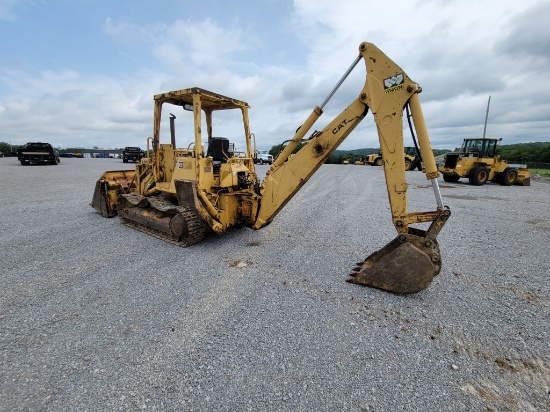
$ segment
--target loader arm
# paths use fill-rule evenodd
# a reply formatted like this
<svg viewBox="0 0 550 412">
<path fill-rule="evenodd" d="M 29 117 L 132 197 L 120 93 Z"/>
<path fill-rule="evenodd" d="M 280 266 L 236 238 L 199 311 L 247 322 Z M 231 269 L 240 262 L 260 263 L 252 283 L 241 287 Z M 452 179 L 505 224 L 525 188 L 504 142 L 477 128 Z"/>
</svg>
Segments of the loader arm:
<svg viewBox="0 0 550 412">
<path fill-rule="evenodd" d="M 370 256 L 358 266 L 349 281 L 376 287 L 400 293 L 411 293 L 424 289 L 441 270 L 440 255 L 436 237 L 450 214 L 450 209 L 443 207 L 437 180 L 438 174 L 418 97 L 422 89 L 407 76 L 403 70 L 373 44 L 364 42 L 360 45 L 358 57 L 321 106 L 317 106 L 269 169 L 260 189 L 261 203 L 253 228 L 258 229 L 270 223 L 281 209 L 325 161 L 339 145 L 367 115 L 369 108 L 373 113 L 378 132 L 393 223 L 399 236 L 384 248 Z M 407 104 L 410 108 L 427 177 L 432 183 L 437 205 L 436 210 L 409 213 L 407 209 L 407 188 L 404 157 L 403 122 L 403 112 Z M 304 146 L 295 155 L 289 156 L 322 114 L 325 105 L 360 60 L 365 62 L 367 74 L 365 84 L 358 97 L 322 130 L 313 132 Z M 410 227 L 411 224 L 431 222 L 430 228 L 426 231 Z"/>
</svg>

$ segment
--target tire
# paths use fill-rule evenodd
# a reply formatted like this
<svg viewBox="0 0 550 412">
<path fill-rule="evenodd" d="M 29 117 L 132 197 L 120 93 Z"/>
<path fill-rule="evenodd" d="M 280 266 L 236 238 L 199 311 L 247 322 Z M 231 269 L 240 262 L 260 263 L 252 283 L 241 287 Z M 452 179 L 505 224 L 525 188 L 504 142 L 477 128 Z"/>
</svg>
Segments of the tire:
<svg viewBox="0 0 550 412">
<path fill-rule="evenodd" d="M 383 159 L 381 158 L 377 158 L 374 163 L 377 166 L 382 166 L 383 164 Z"/>
<path fill-rule="evenodd" d="M 27 162 L 23 160 L 19 161 L 22 163 L 20 164 L 24 166 L 27 165 Z"/>
<path fill-rule="evenodd" d="M 498 179 L 500 184 L 506 186 L 510 186 L 514 184 L 518 176 L 518 173 L 517 169 L 508 167 L 499 175 L 499 179 Z"/>
<path fill-rule="evenodd" d="M 443 174 L 443 180 L 446 182 L 450 182 L 455 183 L 453 182 L 458 182 L 460 178 L 460 176 L 455 175 L 451 175 Z"/>
<path fill-rule="evenodd" d="M 405 160 L 405 170 L 408 171 L 413 170 L 412 162 L 410 160 L 406 159 Z"/>
<path fill-rule="evenodd" d="M 469 175 L 469 181 L 471 185 L 481 186 L 484 185 L 487 181 L 489 176 L 489 172 L 487 168 L 484 166 L 475 166 L 471 171 Z"/>
</svg>

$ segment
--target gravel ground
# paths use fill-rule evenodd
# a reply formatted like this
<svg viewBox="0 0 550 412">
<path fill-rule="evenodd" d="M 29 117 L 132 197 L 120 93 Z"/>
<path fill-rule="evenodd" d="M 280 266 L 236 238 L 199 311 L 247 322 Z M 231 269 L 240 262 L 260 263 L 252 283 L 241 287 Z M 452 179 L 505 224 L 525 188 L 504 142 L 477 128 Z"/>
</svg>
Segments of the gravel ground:
<svg viewBox="0 0 550 412">
<path fill-rule="evenodd" d="M 95 183 L 103 171 L 128 168 L 118 159 L 63 159 L 59 166 L 20 166 L 14 157 L 0 160 L 0 283 L 0 411 L 76 411 L 117 410 L 204 411 L 483 411 L 487 410 L 540 411 L 550 408 L 549 294 L 550 184 L 535 180 L 530 187 L 503 187 L 492 183 L 480 187 L 440 182 L 445 202 L 454 213 L 439 237 L 444 263 L 442 271 L 429 288 L 415 295 L 402 296 L 343 282 L 353 265 L 394 238 L 395 232 L 391 224 L 382 168 L 366 166 L 324 165 L 275 219 L 271 225 L 259 231 L 238 228 L 220 237 L 212 236 L 185 250 L 124 226 L 116 219 L 104 219 L 88 206 Z M 408 172 L 410 210 L 432 210 L 435 204 L 429 184 L 421 172 Z M 268 166 L 258 166 L 263 174 Z"/>
</svg>

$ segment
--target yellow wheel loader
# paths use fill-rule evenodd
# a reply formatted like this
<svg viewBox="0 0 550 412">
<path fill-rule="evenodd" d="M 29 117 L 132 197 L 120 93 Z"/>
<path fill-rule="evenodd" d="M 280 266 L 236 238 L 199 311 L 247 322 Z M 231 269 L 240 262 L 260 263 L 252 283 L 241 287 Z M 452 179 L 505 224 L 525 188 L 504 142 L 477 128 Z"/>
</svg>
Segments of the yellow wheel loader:
<svg viewBox="0 0 550 412">
<path fill-rule="evenodd" d="M 455 152 L 447 153 L 444 158 L 444 163 L 439 169 L 445 182 L 457 182 L 462 178 L 468 178 L 470 184 L 478 186 L 484 185 L 488 181 L 492 181 L 507 186 L 514 185 L 530 186 L 530 173 L 526 168 L 520 167 L 512 167 L 504 160 L 499 157 L 496 153 L 498 143 L 502 139 L 490 138 L 483 138 L 479 139 L 465 139 L 459 152 Z"/>
<path fill-rule="evenodd" d="M 375 152 L 371 154 L 366 157 L 366 162 L 368 165 L 375 166 L 382 166 L 384 162 L 383 159 L 382 155 L 381 150 L 376 150 Z"/>
<path fill-rule="evenodd" d="M 418 169 L 420 172 L 422 169 L 422 160 L 417 147 L 405 147 L 405 161 L 407 170 L 413 170 Z"/>
<path fill-rule="evenodd" d="M 235 226 L 245 225 L 254 229 L 260 229 L 269 224 L 283 207 L 365 117 L 371 108 L 377 127 L 384 160 L 384 168 L 393 223 L 398 234 L 393 241 L 358 264 L 347 281 L 399 293 L 414 293 L 426 288 L 441 270 L 441 257 L 436 237 L 450 215 L 450 210 L 443 206 L 437 179 L 438 173 L 432 152 L 418 96 L 422 89 L 407 76 L 405 72 L 375 46 L 367 42 L 360 44 L 358 56 L 324 101 L 314 109 L 270 167 L 264 180 L 260 182 L 255 170 L 247 103 L 198 88 L 192 88 L 154 95 L 154 120 L 153 137 L 147 140 L 148 150 L 151 141 L 153 154 L 141 160 L 134 170 L 105 172 L 97 182 L 91 205 L 102 215 L 108 217 L 118 214 L 123 223 L 180 246 L 188 246 L 203 239 L 207 230 L 220 234 Z M 407 211 L 407 186 L 405 173 L 402 117 L 405 106 L 410 107 L 427 175 L 434 190 L 436 207 L 434 211 L 412 212 Z M 321 130 L 310 131 L 330 99 L 355 67 L 363 59 L 367 72 L 365 84 L 353 101 Z M 170 114 L 170 143 L 160 143 L 162 106 L 170 104 L 170 110 L 182 109 L 192 114 L 194 139 L 187 147 L 177 148 L 175 134 L 175 115 Z M 230 111 L 236 111 L 242 121 L 245 156 L 233 156 L 233 148 L 222 127 L 214 127 L 214 117 L 226 120 Z M 203 131 L 207 140 L 207 147 L 203 147 Z M 411 225 L 426 224 L 425 230 Z M 302 143 L 302 147 L 291 156 L 295 148 Z"/>
<path fill-rule="evenodd" d="M 416 147 L 405 147 L 404 156 L 404 166 L 406 171 L 413 170 L 418 167 L 419 170 L 422 170 L 420 156 L 416 155 Z M 383 166 L 384 162 L 381 150 L 377 150 L 375 153 L 368 155 L 365 160 L 366 164 L 373 166 Z"/>
</svg>

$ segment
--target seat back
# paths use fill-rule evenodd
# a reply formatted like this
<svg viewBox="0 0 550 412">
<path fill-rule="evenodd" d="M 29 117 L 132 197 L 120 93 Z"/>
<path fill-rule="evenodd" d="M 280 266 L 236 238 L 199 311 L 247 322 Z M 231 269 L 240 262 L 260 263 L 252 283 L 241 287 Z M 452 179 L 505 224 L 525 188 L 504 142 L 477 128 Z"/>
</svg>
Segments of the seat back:
<svg viewBox="0 0 550 412">
<path fill-rule="evenodd" d="M 230 155 L 229 152 L 229 139 L 222 137 L 213 137 L 210 142 L 207 152 L 207 157 L 212 157 L 214 161 L 218 161 L 225 162 Z"/>
</svg>

